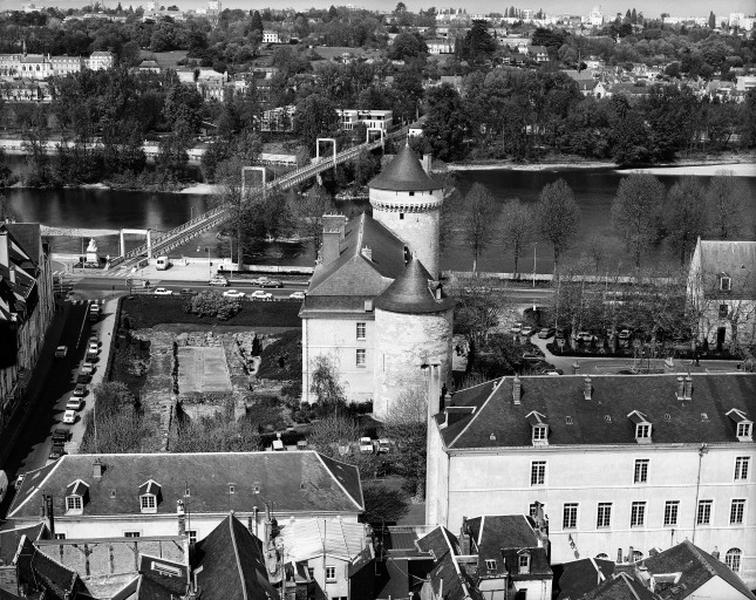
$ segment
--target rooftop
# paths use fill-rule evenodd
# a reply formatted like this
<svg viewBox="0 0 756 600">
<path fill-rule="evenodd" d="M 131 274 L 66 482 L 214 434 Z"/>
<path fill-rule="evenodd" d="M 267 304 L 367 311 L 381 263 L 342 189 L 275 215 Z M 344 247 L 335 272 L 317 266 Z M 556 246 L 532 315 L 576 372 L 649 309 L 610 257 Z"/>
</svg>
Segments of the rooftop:
<svg viewBox="0 0 756 600">
<path fill-rule="evenodd" d="M 368 184 L 368 188 L 391 191 L 431 191 L 443 188 L 443 184 L 433 179 L 425 172 L 413 150 L 406 144 L 387 166 L 374 178 Z"/>
<path fill-rule="evenodd" d="M 706 295 L 721 297 L 756 299 L 756 241 L 722 241 L 700 240 L 700 255 Z M 721 274 L 730 276 L 732 284 L 732 290 L 728 292 L 721 291 L 715 278 Z"/>
<path fill-rule="evenodd" d="M 426 270 L 414 256 L 403 271 L 387 289 L 376 299 L 375 308 L 393 312 L 412 314 L 436 313 L 454 308 L 454 300 L 444 295 L 441 288 L 437 288 L 438 298 L 429 285 L 431 278 Z"/>
</svg>

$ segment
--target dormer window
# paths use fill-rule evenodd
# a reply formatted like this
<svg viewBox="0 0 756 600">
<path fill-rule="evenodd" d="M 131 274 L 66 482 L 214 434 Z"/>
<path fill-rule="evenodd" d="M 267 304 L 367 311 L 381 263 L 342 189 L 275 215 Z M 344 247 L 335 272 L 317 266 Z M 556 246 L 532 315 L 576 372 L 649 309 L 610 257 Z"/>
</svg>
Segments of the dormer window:
<svg viewBox="0 0 756 600">
<path fill-rule="evenodd" d="M 161 486 L 155 481 L 150 479 L 139 487 L 139 491 L 140 509 L 142 513 L 157 513 L 157 507 L 160 500 L 161 490 Z"/>
<path fill-rule="evenodd" d="M 546 421 L 546 416 L 536 411 L 532 411 L 525 416 L 531 427 L 531 437 L 533 445 L 548 445 L 548 431 L 549 427 Z"/>
<path fill-rule="evenodd" d="M 652 424 L 647 420 L 646 415 L 638 411 L 633 411 L 626 416 L 635 424 L 635 438 L 637 443 L 642 444 L 647 444 L 652 442 Z"/>
<path fill-rule="evenodd" d="M 753 437 L 752 433 L 753 431 L 753 421 L 748 418 L 744 411 L 733 408 L 725 414 L 736 423 L 736 436 L 739 441 L 745 442 L 752 441 Z"/>
<path fill-rule="evenodd" d="M 485 561 L 486 569 L 490 572 L 496 572 L 497 568 L 497 561 L 494 559 L 486 559 Z"/>
<path fill-rule="evenodd" d="M 527 552 L 521 552 L 519 555 L 518 560 L 519 574 L 528 574 L 530 566 L 530 554 Z"/>
<path fill-rule="evenodd" d="M 68 486 L 66 490 L 66 514 L 71 515 L 79 515 L 83 514 L 83 507 L 88 497 L 89 486 L 82 479 L 77 479 Z"/>
<path fill-rule="evenodd" d="M 732 282 L 731 281 L 731 277 L 725 274 L 721 274 L 719 280 L 719 287 L 720 291 L 731 291 Z"/>
</svg>

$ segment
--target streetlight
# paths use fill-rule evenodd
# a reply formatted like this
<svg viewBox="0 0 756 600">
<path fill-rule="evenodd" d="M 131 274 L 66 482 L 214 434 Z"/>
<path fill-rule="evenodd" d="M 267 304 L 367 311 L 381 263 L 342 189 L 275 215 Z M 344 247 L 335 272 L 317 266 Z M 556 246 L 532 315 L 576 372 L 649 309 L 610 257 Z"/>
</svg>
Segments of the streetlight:
<svg viewBox="0 0 756 600">
<path fill-rule="evenodd" d="M 533 245 L 534 250 L 533 259 L 533 278 L 532 283 L 534 289 L 536 286 L 536 268 L 537 246 L 537 242 L 534 242 Z"/>
</svg>

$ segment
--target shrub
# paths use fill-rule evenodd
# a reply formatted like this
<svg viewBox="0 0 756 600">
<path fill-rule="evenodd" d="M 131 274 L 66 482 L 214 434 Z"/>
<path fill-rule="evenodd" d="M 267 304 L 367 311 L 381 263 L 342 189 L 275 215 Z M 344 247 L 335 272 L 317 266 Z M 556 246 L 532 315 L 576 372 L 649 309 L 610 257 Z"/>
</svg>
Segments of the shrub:
<svg viewBox="0 0 756 600">
<path fill-rule="evenodd" d="M 185 306 L 185 311 L 203 317 L 214 317 L 220 320 L 228 320 L 239 312 L 241 308 L 240 302 L 223 297 L 221 293 L 213 290 L 207 290 L 199 293 L 191 298 Z"/>
</svg>

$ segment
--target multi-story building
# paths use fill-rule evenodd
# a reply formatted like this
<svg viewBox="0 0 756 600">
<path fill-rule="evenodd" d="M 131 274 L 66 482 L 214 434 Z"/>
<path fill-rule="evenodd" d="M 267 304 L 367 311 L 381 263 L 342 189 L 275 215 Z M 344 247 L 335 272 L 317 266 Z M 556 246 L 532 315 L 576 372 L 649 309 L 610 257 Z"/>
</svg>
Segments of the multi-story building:
<svg viewBox="0 0 756 600">
<path fill-rule="evenodd" d="M 532 512 L 540 502 L 549 518 L 549 536 L 552 562 L 563 562 L 581 557 L 616 558 L 620 563 L 636 560 L 687 539 L 706 550 L 740 558 L 730 563 L 749 587 L 756 585 L 756 485 L 753 474 L 756 451 L 753 435 L 753 420 L 756 413 L 756 374 L 698 374 L 690 375 L 639 375 L 506 377 L 457 392 L 430 421 L 427 478 L 426 522 L 457 529 L 467 515 Z"/>
<path fill-rule="evenodd" d="M 340 126 L 343 131 L 351 131 L 357 126 L 361 125 L 371 130 L 378 130 L 387 131 L 391 128 L 393 116 L 392 110 L 369 110 L 347 109 L 336 109 L 340 120 Z"/>
<path fill-rule="evenodd" d="M 53 76 L 63 76 L 78 73 L 87 68 L 94 70 L 111 69 L 115 61 L 112 53 L 105 51 L 96 51 L 88 58 L 77 56 L 68 56 L 62 55 L 54 56 L 42 54 L 28 54 L 24 52 L 17 54 L 0 54 L 0 79 L 8 81 L 19 79 L 40 81 Z"/>
<path fill-rule="evenodd" d="M 749 345 L 756 341 L 756 241 L 708 241 L 699 238 L 690 262 L 687 286 L 688 304 L 698 319 L 698 336 L 700 341 L 705 342 L 712 348 L 736 350 L 740 345 Z"/>
<path fill-rule="evenodd" d="M 282 43 L 280 33 L 274 30 L 263 30 L 262 35 L 262 43 L 267 44 L 278 44 Z"/>
<path fill-rule="evenodd" d="M 6 426 L 19 409 L 32 370 L 36 363 L 54 312 L 54 302 L 52 280 L 48 249 L 42 242 L 39 223 L 0 223 L 0 438 L 4 435 Z"/>
</svg>

